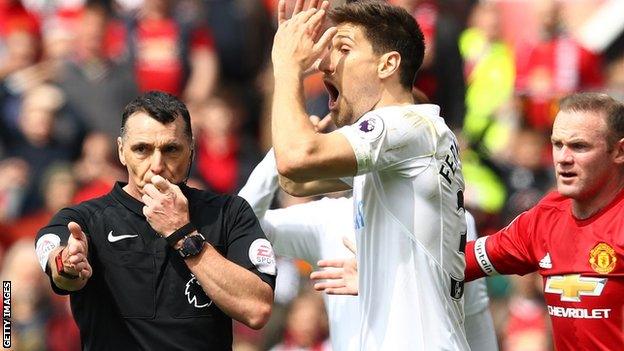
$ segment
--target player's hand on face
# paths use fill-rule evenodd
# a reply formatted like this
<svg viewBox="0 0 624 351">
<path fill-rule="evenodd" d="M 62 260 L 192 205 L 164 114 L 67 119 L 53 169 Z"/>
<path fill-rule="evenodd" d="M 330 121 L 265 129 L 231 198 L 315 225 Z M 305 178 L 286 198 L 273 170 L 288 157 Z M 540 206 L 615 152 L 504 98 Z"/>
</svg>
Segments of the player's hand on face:
<svg viewBox="0 0 624 351">
<path fill-rule="evenodd" d="M 317 39 L 322 30 L 329 2 L 325 0 L 310 0 L 307 8 L 304 9 L 304 0 L 297 0 L 294 9 L 291 19 L 286 18 L 286 0 L 280 0 L 278 6 L 278 29 L 275 35 L 272 52 L 272 58 L 274 74 L 278 74 L 281 70 L 294 70 L 298 73 L 302 73 L 310 68 L 319 58 L 332 39 L 336 31 L 336 27 L 331 27 L 325 30 L 321 36 Z"/>
<path fill-rule="evenodd" d="M 68 227 L 70 234 L 66 248 L 63 251 L 62 259 L 68 273 L 78 275 L 83 279 L 87 279 L 91 277 L 92 273 L 92 268 L 88 261 L 88 242 L 86 237 L 79 224 L 73 222 L 69 222 Z"/>
<path fill-rule="evenodd" d="M 312 272 L 310 278 L 318 282 L 314 284 L 315 290 L 324 292 L 331 295 L 358 295 L 358 280 L 357 261 L 354 256 L 353 258 L 322 260 L 318 262 L 318 266 L 326 269 Z M 343 243 L 349 250 L 355 254 L 355 245 L 349 240 L 343 237 Z"/>
<path fill-rule="evenodd" d="M 171 183 L 160 175 L 156 175 L 151 178 L 151 183 L 146 184 L 143 188 L 144 192 L 142 200 L 145 205 L 143 208 L 143 213 L 151 227 L 162 236 L 166 237 L 189 222 L 188 200 L 177 185 Z"/>
</svg>

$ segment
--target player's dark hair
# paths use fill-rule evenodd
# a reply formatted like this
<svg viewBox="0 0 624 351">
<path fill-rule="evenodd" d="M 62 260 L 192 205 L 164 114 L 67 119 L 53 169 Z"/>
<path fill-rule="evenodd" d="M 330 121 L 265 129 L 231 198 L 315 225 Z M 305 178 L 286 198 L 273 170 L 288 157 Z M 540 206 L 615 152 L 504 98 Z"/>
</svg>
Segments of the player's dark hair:
<svg viewBox="0 0 624 351">
<path fill-rule="evenodd" d="M 335 24 L 350 23 L 362 27 L 367 38 L 371 43 L 374 53 L 380 55 L 392 51 L 396 51 L 400 54 L 401 60 L 399 69 L 401 85 L 407 89 L 411 89 L 418 70 L 422 64 L 425 48 L 423 33 L 414 18 L 403 8 L 390 5 L 380 0 L 361 0 L 346 3 L 329 11 L 328 16 Z"/>
<path fill-rule="evenodd" d="M 607 140 L 609 147 L 612 147 L 616 142 L 624 137 L 624 104 L 616 100 L 607 94 L 601 93 L 589 93 L 576 93 L 563 98 L 560 102 L 559 110 L 567 112 L 593 112 L 602 114 L 606 119 L 608 131 Z"/>
<path fill-rule="evenodd" d="M 125 133 L 126 120 L 132 115 L 138 112 L 143 112 L 163 124 L 168 124 L 174 122 L 179 117 L 183 118 L 185 129 L 185 133 L 191 141 L 192 139 L 192 133 L 190 115 L 185 104 L 172 95 L 158 91 L 149 91 L 135 99 L 125 106 L 122 114 L 121 131 L 122 138 Z"/>
</svg>

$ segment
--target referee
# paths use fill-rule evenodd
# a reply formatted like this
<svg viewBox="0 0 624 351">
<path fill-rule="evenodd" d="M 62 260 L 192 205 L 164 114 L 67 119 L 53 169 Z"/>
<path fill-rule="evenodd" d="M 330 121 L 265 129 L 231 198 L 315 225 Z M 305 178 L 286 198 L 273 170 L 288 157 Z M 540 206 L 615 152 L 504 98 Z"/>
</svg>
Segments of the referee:
<svg viewBox="0 0 624 351">
<path fill-rule="evenodd" d="M 57 294 L 70 294 L 72 312 L 80 330 L 84 350 L 230 350 L 232 342 L 232 317 L 254 329 L 262 327 L 268 320 L 271 310 L 276 273 L 273 251 L 249 205 L 237 196 L 220 196 L 188 187 L 185 183 L 193 155 L 193 142 L 189 114 L 183 103 L 166 93 L 148 92 L 127 105 L 123 112 L 121 134 L 118 140 L 119 158 L 128 171 L 128 183 L 117 183 L 109 194 L 60 211 L 37 235 L 36 250 L 41 265 L 51 279 L 52 287 Z"/>
</svg>

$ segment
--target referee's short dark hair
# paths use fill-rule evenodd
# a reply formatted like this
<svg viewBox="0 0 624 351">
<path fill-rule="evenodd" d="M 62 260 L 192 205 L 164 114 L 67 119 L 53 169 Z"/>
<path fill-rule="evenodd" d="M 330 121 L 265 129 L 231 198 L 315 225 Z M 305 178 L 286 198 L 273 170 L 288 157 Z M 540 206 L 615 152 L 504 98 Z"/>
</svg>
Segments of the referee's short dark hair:
<svg viewBox="0 0 624 351">
<path fill-rule="evenodd" d="M 404 9 L 397 6 L 393 6 L 382 0 L 361 0 L 359 1 L 349 1 L 345 4 L 329 11 L 328 16 L 335 24 L 350 23 L 364 28 L 365 35 L 371 43 L 374 53 L 380 55 L 392 51 L 396 51 L 401 55 L 400 72 L 400 84 L 410 91 L 418 70 L 422 64 L 425 50 L 424 36 L 415 19 Z"/>
<path fill-rule="evenodd" d="M 141 95 L 125 106 L 122 114 L 121 129 L 120 133 L 122 137 L 125 135 L 125 130 L 127 119 L 132 115 L 138 112 L 143 112 L 163 124 L 173 123 L 179 116 L 183 119 L 185 127 L 185 133 L 191 141 L 192 139 L 192 133 L 190 115 L 186 106 L 178 99 L 174 96 L 164 92 L 156 91 L 150 91 Z"/>
</svg>

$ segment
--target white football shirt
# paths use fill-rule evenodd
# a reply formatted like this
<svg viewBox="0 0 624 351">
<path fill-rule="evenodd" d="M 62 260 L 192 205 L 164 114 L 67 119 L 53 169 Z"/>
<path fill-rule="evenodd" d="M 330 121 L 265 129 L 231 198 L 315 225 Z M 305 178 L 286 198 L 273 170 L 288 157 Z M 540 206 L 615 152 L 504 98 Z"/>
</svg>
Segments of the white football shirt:
<svg viewBox="0 0 624 351">
<path fill-rule="evenodd" d="M 282 256 L 303 259 L 316 267 L 316 262 L 321 259 L 352 258 L 353 254 L 345 248 L 342 242 L 343 236 L 355 242 L 355 234 L 352 223 L 353 214 L 352 198 L 324 198 L 318 201 L 293 206 L 286 209 L 268 210 L 278 186 L 277 173 L 274 156 L 271 150 L 264 159 L 254 170 L 239 194 L 249 202 L 257 215 L 267 236 L 272 243 L 275 253 Z M 473 350 L 492 351 L 497 350 L 496 338 L 488 307 L 489 303 L 485 280 L 482 278 L 466 284 L 465 295 L 465 303 L 467 334 L 469 344 Z M 359 330 L 359 318 L 358 297 L 329 295 L 323 294 L 328 317 L 332 348 L 337 351 L 346 350 L 350 351 L 358 349 Z M 466 211 L 467 231 L 468 240 L 475 240 L 477 236 L 474 218 Z"/>
<path fill-rule="evenodd" d="M 456 139 L 439 115 L 439 108 L 434 105 L 405 105 L 380 108 L 367 113 L 354 124 L 339 129 L 352 146 L 357 160 L 357 175 L 353 180 L 354 225 L 358 250 L 359 289 L 361 317 L 360 344 L 362 350 L 469 350 L 463 326 L 463 282 L 465 265 L 462 245 L 466 239 L 466 222 L 464 218 L 463 197 L 464 186 Z"/>
</svg>

